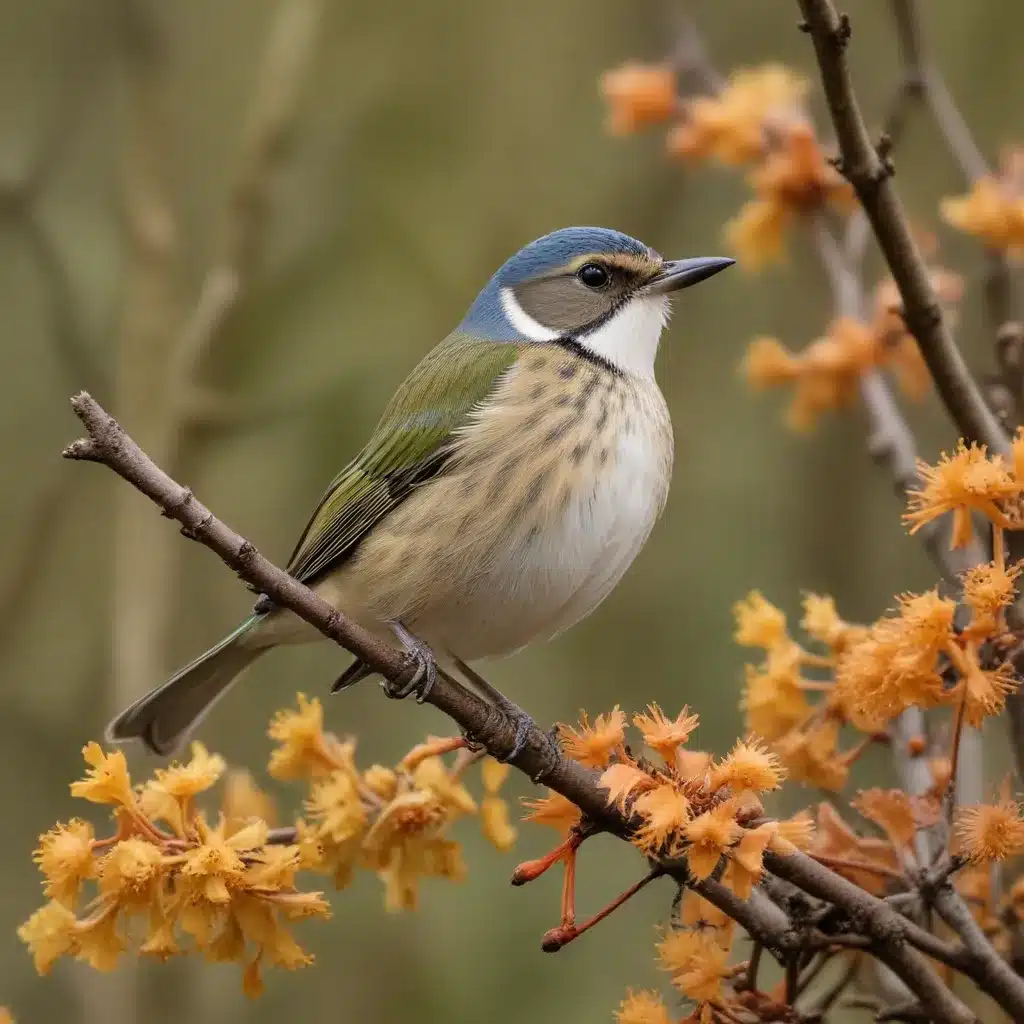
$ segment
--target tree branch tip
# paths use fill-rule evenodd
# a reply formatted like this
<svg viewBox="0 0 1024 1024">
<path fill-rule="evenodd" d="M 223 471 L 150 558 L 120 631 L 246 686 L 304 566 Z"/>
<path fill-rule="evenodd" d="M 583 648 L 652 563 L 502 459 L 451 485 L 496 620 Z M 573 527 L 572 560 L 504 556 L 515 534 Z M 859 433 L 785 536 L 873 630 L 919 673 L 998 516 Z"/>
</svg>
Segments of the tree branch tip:
<svg viewBox="0 0 1024 1024">
<path fill-rule="evenodd" d="M 94 441 L 90 438 L 79 438 L 65 447 L 60 454 L 62 458 L 74 461 L 84 461 L 101 462 L 102 458 Z"/>
</svg>

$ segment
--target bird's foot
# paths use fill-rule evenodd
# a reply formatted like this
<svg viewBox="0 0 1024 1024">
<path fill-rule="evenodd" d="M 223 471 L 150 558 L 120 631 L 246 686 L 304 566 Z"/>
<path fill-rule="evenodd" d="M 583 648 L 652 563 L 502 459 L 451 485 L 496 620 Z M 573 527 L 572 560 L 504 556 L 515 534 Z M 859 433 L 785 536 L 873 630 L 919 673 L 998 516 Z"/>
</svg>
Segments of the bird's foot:
<svg viewBox="0 0 1024 1024">
<path fill-rule="evenodd" d="M 540 732 L 544 739 L 542 748 L 538 752 L 540 756 L 540 766 L 531 774 L 531 780 L 536 784 L 541 784 L 549 776 L 556 766 L 561 756 L 561 751 L 557 741 L 557 728 L 542 733 L 532 718 L 526 711 L 500 694 L 500 700 L 495 702 L 495 711 L 503 717 L 513 732 L 513 744 L 507 754 L 495 758 L 504 763 L 510 762 L 519 756 L 526 747 L 531 735 Z"/>
<path fill-rule="evenodd" d="M 396 620 L 389 623 L 396 636 L 405 647 L 405 657 L 408 668 L 399 681 L 387 680 L 382 681 L 382 688 L 387 696 L 394 699 L 403 699 L 414 693 L 418 703 L 422 703 L 426 698 L 435 684 L 437 676 L 437 667 L 435 658 L 429 646 L 409 632 L 401 622 Z"/>
<path fill-rule="evenodd" d="M 505 696 L 462 659 L 455 657 L 456 666 L 469 682 L 488 700 L 495 712 L 507 722 L 513 731 L 513 743 L 508 753 L 500 757 L 495 755 L 496 759 L 504 763 L 514 760 L 526 747 L 530 734 L 537 726 L 531 716 Z M 542 766 L 532 775 L 532 781 L 539 783 L 549 776 L 562 754 L 558 743 L 557 726 L 553 728 L 545 734 L 546 744 L 542 756 Z M 477 743 L 474 737 L 466 736 L 470 743 Z"/>
</svg>

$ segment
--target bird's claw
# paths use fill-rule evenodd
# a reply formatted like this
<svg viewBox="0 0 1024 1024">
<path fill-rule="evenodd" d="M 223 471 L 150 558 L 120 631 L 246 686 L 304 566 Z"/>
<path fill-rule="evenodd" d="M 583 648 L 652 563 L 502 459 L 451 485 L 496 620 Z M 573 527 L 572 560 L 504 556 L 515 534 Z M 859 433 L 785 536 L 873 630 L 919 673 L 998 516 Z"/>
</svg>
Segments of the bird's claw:
<svg viewBox="0 0 1024 1024">
<path fill-rule="evenodd" d="M 391 622 L 392 629 L 405 648 L 406 671 L 396 680 L 383 680 L 381 684 L 386 696 L 393 699 L 404 699 L 415 692 L 417 703 L 422 703 L 429 694 L 437 679 L 437 667 L 435 658 L 428 645 L 414 636 L 399 622 Z"/>
<path fill-rule="evenodd" d="M 528 713 L 505 697 L 495 708 L 496 712 L 501 715 L 514 731 L 512 748 L 503 756 L 495 758 L 503 763 L 511 762 L 524 750 L 531 734 L 536 728 L 536 724 Z M 531 778 L 535 784 L 540 784 L 550 775 L 557 763 L 560 756 L 560 749 L 557 742 L 557 727 L 542 734 L 546 742 L 542 754 L 544 762 Z"/>
</svg>

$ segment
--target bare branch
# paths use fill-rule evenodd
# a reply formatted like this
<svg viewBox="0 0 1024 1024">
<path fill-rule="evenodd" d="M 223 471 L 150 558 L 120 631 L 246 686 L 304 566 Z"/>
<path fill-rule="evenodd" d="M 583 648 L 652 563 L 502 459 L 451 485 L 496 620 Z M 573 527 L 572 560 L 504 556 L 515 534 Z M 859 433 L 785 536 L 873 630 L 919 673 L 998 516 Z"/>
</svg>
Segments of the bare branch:
<svg viewBox="0 0 1024 1024">
<path fill-rule="evenodd" d="M 281 5 L 271 30 L 262 64 L 259 70 L 238 167 L 222 217 L 218 257 L 204 279 L 197 304 L 182 331 L 174 351 L 172 370 L 180 382 L 191 383 L 211 344 L 235 308 L 258 260 L 265 237 L 265 225 L 270 189 L 280 165 L 298 111 L 301 89 L 317 41 L 325 0 L 292 0 Z M 186 386 L 181 397 L 187 402 Z"/>
<path fill-rule="evenodd" d="M 815 49 L 829 108 L 841 151 L 840 169 L 854 187 L 900 291 L 907 326 L 916 339 L 941 397 L 955 423 L 967 439 L 985 443 L 992 452 L 1006 453 L 1009 447 L 1006 435 L 980 393 L 945 322 L 925 264 L 918 249 L 892 181 L 892 167 L 881 158 L 869 135 L 852 88 L 845 52 L 850 33 L 849 19 L 837 12 L 831 0 L 798 0 Z"/>
</svg>

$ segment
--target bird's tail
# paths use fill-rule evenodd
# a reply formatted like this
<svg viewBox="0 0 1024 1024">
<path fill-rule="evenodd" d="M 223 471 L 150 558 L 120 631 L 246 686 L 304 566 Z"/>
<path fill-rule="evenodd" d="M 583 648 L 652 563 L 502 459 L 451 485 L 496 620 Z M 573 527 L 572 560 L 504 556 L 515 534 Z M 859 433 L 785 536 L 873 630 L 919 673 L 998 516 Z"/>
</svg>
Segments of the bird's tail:
<svg viewBox="0 0 1024 1024">
<path fill-rule="evenodd" d="M 108 742 L 121 742 L 138 738 L 151 751 L 160 755 L 167 755 L 179 749 L 193 729 L 247 667 L 270 647 L 265 643 L 260 643 L 252 632 L 253 628 L 264 616 L 254 615 L 218 644 L 176 673 L 173 677 L 141 698 L 112 720 L 107 727 L 105 735 Z"/>
</svg>

